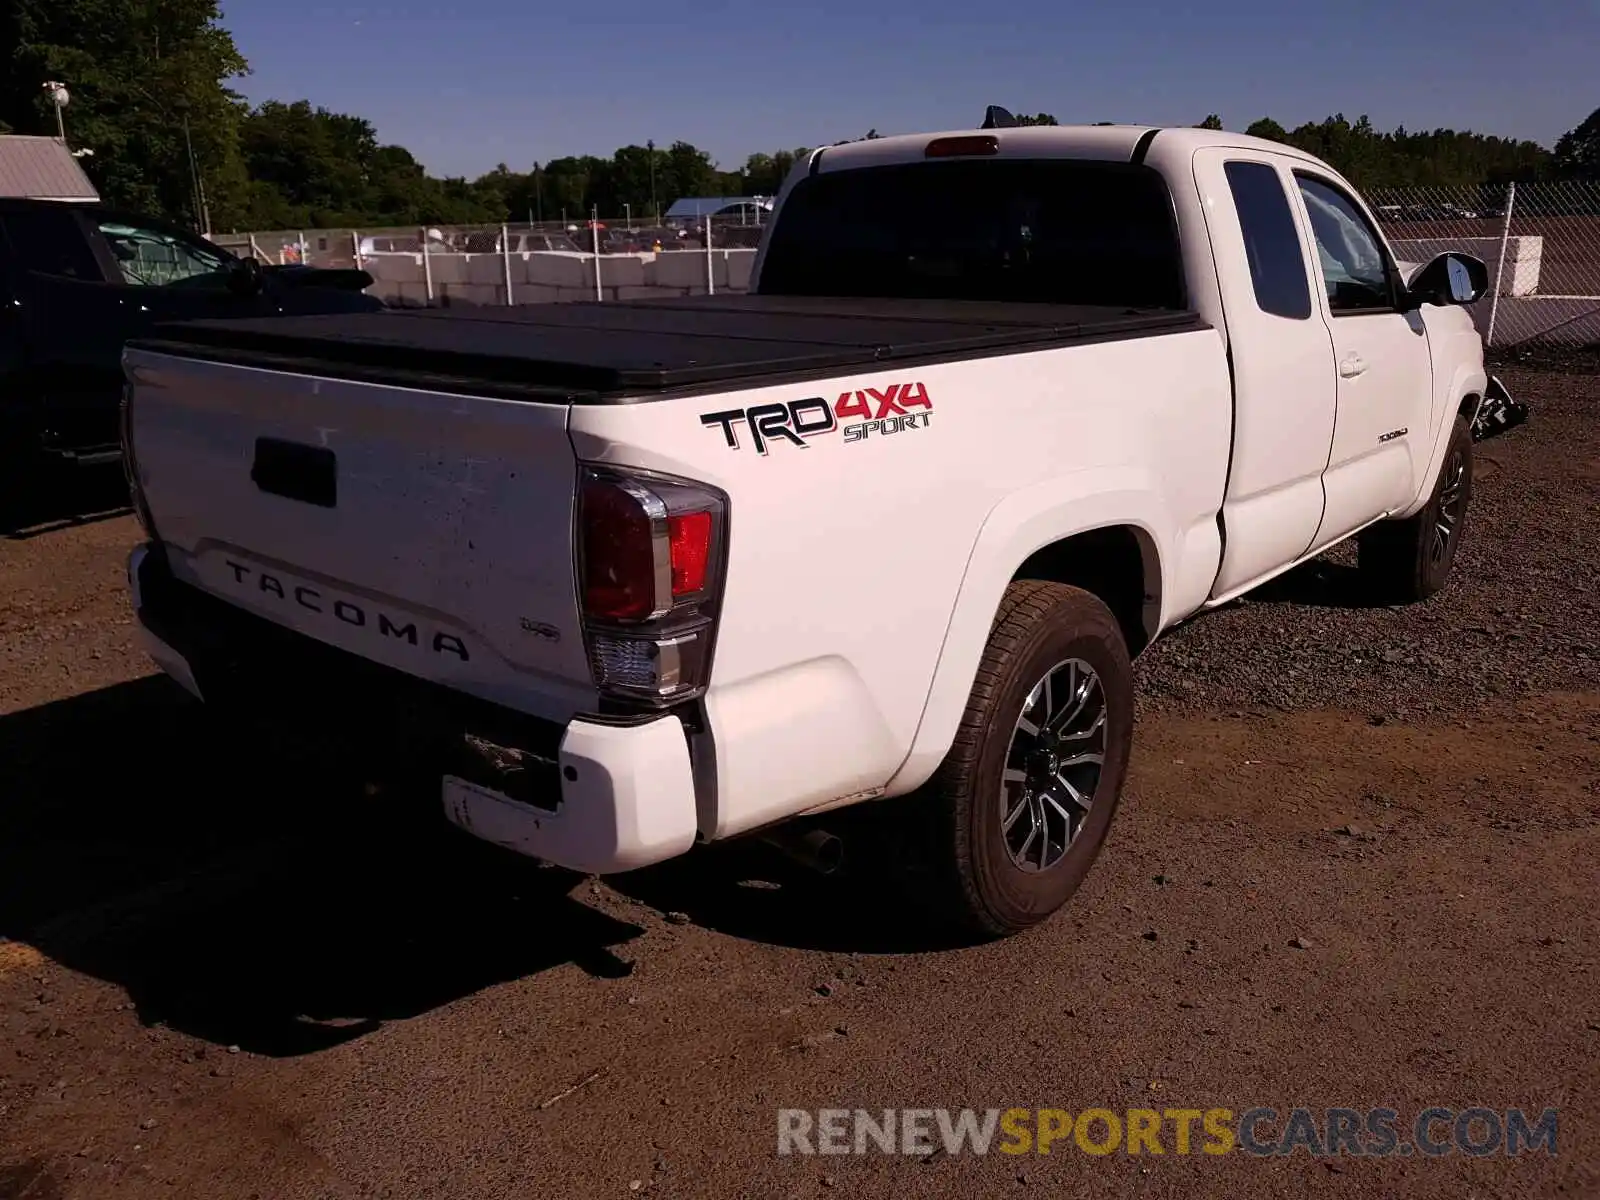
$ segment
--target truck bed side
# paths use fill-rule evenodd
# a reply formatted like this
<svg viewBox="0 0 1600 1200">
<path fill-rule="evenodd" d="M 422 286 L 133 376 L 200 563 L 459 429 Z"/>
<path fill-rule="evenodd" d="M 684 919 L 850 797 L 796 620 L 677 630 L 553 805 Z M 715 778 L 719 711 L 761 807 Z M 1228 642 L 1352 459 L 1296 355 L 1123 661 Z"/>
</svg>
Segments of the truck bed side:
<svg viewBox="0 0 1600 1200">
<path fill-rule="evenodd" d="M 719 789 L 714 811 L 702 810 L 702 836 L 723 837 L 801 811 L 881 792 L 910 790 L 930 773 L 946 747 L 922 748 L 910 763 L 936 668 L 948 642 L 982 640 L 1007 582 L 1032 552 L 1074 532 L 1112 525 L 1137 525 L 1159 565 L 1148 585 L 1164 614 L 1185 613 L 1201 605 L 1218 563 L 1216 512 L 1224 488 L 1231 417 L 1230 379 L 1218 333 L 1196 330 L 902 369 L 869 369 L 809 383 L 779 384 L 730 395 L 675 398 L 645 405 L 577 407 L 570 429 L 577 455 L 705 480 L 730 495 L 730 563 L 711 689 L 704 699 L 716 752 Z M 852 435 L 849 421 L 805 439 L 752 439 L 750 414 L 818 399 L 833 407 L 856 392 L 866 398 L 867 426 L 901 397 L 926 395 L 929 407 L 904 406 L 907 419 Z"/>
</svg>

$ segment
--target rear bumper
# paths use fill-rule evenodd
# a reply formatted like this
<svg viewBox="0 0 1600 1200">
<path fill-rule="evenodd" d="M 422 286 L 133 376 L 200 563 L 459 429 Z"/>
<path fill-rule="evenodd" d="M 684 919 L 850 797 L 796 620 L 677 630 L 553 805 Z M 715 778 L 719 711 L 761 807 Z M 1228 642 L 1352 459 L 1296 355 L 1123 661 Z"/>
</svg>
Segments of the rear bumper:
<svg viewBox="0 0 1600 1200">
<path fill-rule="evenodd" d="M 129 583 L 143 647 L 160 668 L 199 699 L 289 721 L 439 778 L 447 819 L 480 838 L 571 869 L 601 874 L 629 870 L 681 854 L 693 845 L 697 830 L 695 789 L 686 733 L 679 717 L 669 714 L 641 720 L 584 715 L 558 726 L 371 663 L 258 618 L 174 578 L 159 548 L 144 545 L 129 556 Z"/>
</svg>

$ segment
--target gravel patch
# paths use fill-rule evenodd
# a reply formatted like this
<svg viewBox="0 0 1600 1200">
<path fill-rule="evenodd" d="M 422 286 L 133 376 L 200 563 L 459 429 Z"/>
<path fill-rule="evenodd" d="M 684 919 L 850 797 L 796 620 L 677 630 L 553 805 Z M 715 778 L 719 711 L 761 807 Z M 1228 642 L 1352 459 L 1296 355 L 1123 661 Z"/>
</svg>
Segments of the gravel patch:
<svg viewBox="0 0 1600 1200">
<path fill-rule="evenodd" d="M 1472 710 L 1534 694 L 1591 688 L 1600 677 L 1600 521 L 1600 375 L 1549 374 L 1504 364 L 1497 368 L 1511 391 L 1533 407 L 1529 423 L 1476 446 L 1476 480 L 1466 531 L 1448 588 L 1423 605 L 1365 608 L 1355 580 L 1353 543 L 1344 545 L 1220 610 L 1203 615 L 1159 641 L 1140 660 L 1140 702 L 1144 711 L 1341 708 L 1387 717 Z"/>
</svg>

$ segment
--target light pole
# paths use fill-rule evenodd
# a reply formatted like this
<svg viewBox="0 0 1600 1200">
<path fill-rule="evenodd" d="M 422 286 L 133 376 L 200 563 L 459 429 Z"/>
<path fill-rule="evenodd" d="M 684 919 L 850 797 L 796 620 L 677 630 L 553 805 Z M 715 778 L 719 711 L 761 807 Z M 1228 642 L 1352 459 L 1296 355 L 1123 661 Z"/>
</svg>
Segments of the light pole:
<svg viewBox="0 0 1600 1200">
<path fill-rule="evenodd" d="M 189 116 L 189 102 L 180 96 L 172 106 L 181 113 L 191 179 L 193 209 L 199 232 L 208 238 L 211 233 L 208 207 L 205 196 L 202 177 L 199 170 L 192 143 Z"/>
<path fill-rule="evenodd" d="M 542 180 L 540 164 L 535 160 L 533 171 L 536 195 L 536 205 L 539 222 L 542 226 L 543 219 L 542 214 Z"/>
<path fill-rule="evenodd" d="M 659 206 L 657 202 L 656 180 L 655 145 L 652 139 L 647 141 L 647 148 L 649 159 L 649 165 L 651 200 L 651 208 L 654 220 L 659 224 L 660 220 Z"/>
<path fill-rule="evenodd" d="M 43 83 L 43 89 L 49 96 L 54 108 L 58 129 L 58 138 L 64 145 L 66 141 L 64 125 L 64 109 L 70 101 L 70 94 L 63 84 L 53 81 Z"/>
<path fill-rule="evenodd" d="M 625 223 L 627 230 L 631 231 L 631 204 L 624 203 L 625 215 Z"/>
</svg>

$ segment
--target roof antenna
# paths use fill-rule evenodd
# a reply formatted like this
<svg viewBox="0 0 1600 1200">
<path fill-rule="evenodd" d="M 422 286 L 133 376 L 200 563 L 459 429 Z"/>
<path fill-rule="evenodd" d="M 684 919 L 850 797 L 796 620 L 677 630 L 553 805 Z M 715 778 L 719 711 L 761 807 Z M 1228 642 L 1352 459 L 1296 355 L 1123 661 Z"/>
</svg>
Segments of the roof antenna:
<svg viewBox="0 0 1600 1200">
<path fill-rule="evenodd" d="M 980 128 L 989 129 L 1018 127 L 1018 122 L 1012 113 L 1002 107 L 991 105 L 987 107 L 984 121 Z"/>
</svg>

